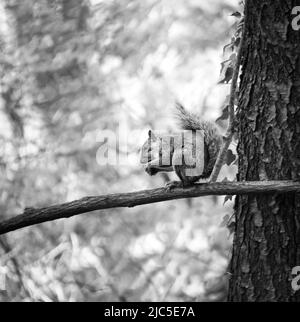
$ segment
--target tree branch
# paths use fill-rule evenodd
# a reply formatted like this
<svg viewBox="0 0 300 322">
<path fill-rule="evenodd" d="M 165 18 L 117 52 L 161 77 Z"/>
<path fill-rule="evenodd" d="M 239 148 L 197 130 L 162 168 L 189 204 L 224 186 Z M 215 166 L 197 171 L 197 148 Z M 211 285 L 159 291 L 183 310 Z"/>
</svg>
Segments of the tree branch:
<svg viewBox="0 0 300 322">
<path fill-rule="evenodd" d="M 70 202 L 37 209 L 33 208 L 25 208 L 23 213 L 12 218 L 0 222 L 0 235 L 19 229 L 37 224 L 62 218 L 66 218 L 85 213 L 97 210 L 121 207 L 133 207 L 139 205 L 147 204 L 176 199 L 189 198 L 211 195 L 232 195 L 258 193 L 277 193 L 300 192 L 300 181 L 270 181 L 258 182 L 254 181 L 252 182 L 238 182 L 216 183 L 200 183 L 187 188 L 174 188 L 171 191 L 165 188 L 160 188 L 149 190 L 144 190 L 135 192 L 118 194 L 111 194 L 99 196 L 84 197 L 84 198 Z"/>
</svg>

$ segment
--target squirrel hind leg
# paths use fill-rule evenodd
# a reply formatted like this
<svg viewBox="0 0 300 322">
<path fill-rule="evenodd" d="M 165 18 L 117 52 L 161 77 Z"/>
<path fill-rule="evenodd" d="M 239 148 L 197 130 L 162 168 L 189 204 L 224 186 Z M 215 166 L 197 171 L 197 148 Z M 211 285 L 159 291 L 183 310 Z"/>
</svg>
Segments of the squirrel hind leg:
<svg viewBox="0 0 300 322">
<path fill-rule="evenodd" d="M 183 186 L 182 181 L 170 181 L 166 183 L 165 187 L 167 191 L 170 191 L 176 188 L 182 188 Z"/>
<path fill-rule="evenodd" d="M 187 182 L 181 181 L 170 181 L 166 183 L 165 188 L 169 191 L 170 191 L 176 188 L 184 188 L 191 187 L 194 183 Z"/>
<path fill-rule="evenodd" d="M 185 172 L 185 168 L 184 166 L 176 165 L 175 167 L 174 165 L 174 170 L 178 177 L 179 177 L 180 181 L 173 181 L 167 182 L 166 187 L 167 190 L 169 191 L 176 188 L 183 188 L 192 186 L 199 178 L 199 177 L 186 176 Z"/>
<path fill-rule="evenodd" d="M 177 175 L 181 181 L 182 182 L 182 186 L 185 187 L 193 185 L 195 182 L 199 180 L 201 176 L 187 176 L 185 172 L 186 170 L 186 168 L 184 166 L 176 165 L 174 166 L 174 170 Z"/>
</svg>

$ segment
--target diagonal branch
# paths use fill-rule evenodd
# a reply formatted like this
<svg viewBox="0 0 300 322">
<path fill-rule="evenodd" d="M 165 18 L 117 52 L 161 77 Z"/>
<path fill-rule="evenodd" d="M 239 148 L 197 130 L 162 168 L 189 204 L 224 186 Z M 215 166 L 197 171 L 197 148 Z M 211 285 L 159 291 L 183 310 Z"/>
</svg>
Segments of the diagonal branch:
<svg viewBox="0 0 300 322">
<path fill-rule="evenodd" d="M 238 83 L 238 79 L 240 68 L 242 57 L 242 53 L 244 45 L 245 38 L 244 33 L 245 19 L 244 22 L 243 29 L 235 63 L 232 79 L 230 91 L 230 97 L 228 107 L 229 114 L 228 123 L 228 127 L 225 135 L 223 138 L 223 144 L 219 152 L 217 159 L 210 177 L 210 182 L 213 182 L 217 181 L 218 176 L 222 167 L 224 163 L 225 158 L 234 133 L 235 111 L 234 106 Z"/>
<path fill-rule="evenodd" d="M 149 204 L 163 201 L 212 195 L 230 195 L 258 193 L 279 193 L 300 192 L 300 181 L 271 181 L 259 182 L 254 181 L 252 182 L 237 182 L 215 183 L 201 183 L 185 188 L 175 188 L 170 191 L 166 188 L 160 188 L 149 190 L 144 190 L 130 193 L 112 194 L 97 196 L 85 197 L 81 199 L 70 202 L 37 209 L 35 208 L 26 208 L 22 214 L 0 222 L 0 235 L 19 229 L 41 223 L 58 219 L 71 217 L 77 215 L 97 210 L 121 207 L 133 207 L 138 205 Z"/>
</svg>

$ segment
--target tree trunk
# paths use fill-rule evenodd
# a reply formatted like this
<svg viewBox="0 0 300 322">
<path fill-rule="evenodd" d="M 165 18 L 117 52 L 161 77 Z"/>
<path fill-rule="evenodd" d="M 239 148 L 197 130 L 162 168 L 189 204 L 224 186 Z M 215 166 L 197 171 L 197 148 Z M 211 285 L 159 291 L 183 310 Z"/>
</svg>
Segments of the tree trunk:
<svg viewBox="0 0 300 322">
<path fill-rule="evenodd" d="M 267 0 L 253 0 L 246 3 L 245 42 L 243 53 L 242 70 L 239 103 L 238 120 L 239 146 L 238 144 L 239 164 L 238 181 L 295 179 L 299 179 L 300 167 L 299 157 L 300 147 L 300 31 L 292 30 L 291 23 L 293 17 L 291 13 L 297 1 Z M 300 301 L 300 291 L 294 292 L 291 285 L 292 268 L 300 265 L 300 195 L 295 192 L 285 194 L 274 194 L 238 196 L 235 205 L 235 213 L 236 223 L 232 257 L 230 265 L 229 301 Z"/>
</svg>

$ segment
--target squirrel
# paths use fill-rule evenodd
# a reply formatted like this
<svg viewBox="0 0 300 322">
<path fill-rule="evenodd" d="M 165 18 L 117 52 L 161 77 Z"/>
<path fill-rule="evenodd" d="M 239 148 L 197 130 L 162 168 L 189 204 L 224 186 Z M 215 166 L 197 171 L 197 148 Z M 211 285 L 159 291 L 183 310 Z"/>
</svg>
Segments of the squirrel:
<svg viewBox="0 0 300 322">
<path fill-rule="evenodd" d="M 150 129 L 148 133 L 148 138 L 141 148 L 140 164 L 143 164 L 147 173 L 152 176 L 160 172 L 166 172 L 175 171 L 180 181 L 172 181 L 167 183 L 167 187 L 170 188 L 181 186 L 185 187 L 192 185 L 200 179 L 205 179 L 209 177 L 212 171 L 218 155 L 222 142 L 222 138 L 215 124 L 211 122 L 202 121 L 197 115 L 188 112 L 178 101 L 176 104 L 177 117 L 182 131 L 178 133 L 168 134 L 155 133 Z"/>
</svg>

